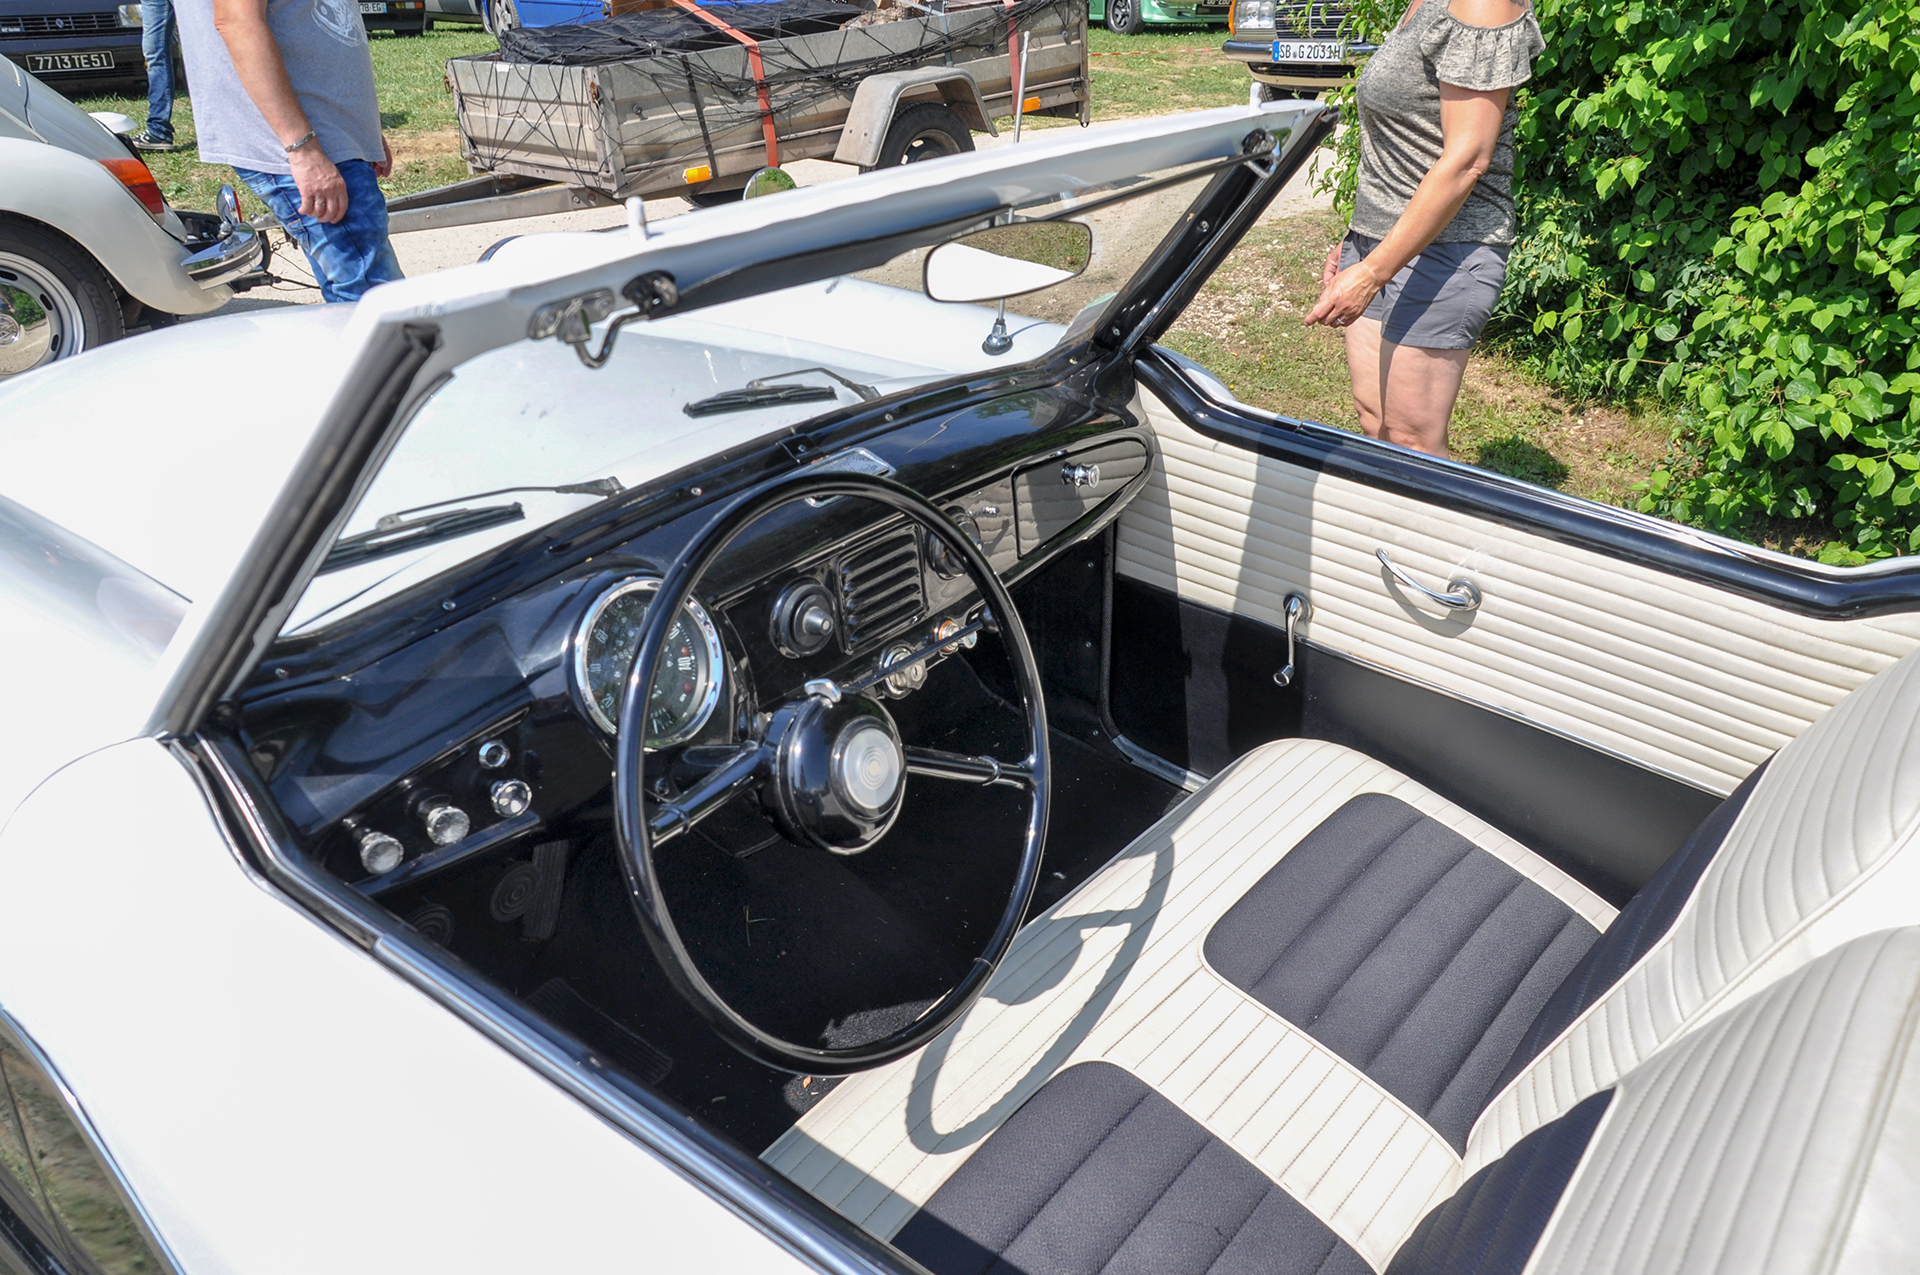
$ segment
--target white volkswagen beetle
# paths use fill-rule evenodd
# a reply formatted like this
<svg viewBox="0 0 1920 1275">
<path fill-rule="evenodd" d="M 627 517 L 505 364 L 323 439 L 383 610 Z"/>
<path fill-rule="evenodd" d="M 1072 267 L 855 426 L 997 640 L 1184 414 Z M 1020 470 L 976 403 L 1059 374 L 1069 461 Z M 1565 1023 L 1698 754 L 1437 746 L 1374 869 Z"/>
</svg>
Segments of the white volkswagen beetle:
<svg viewBox="0 0 1920 1275">
<path fill-rule="evenodd" d="M 382 287 L 357 306 L 212 320 L 43 367 L 0 388 L 0 583 L 10 728 L 0 739 L 0 1229 L 15 1267 L 41 1271 L 589 1270 L 1519 1272 L 1914 1270 L 1920 1142 L 1920 572 L 1807 565 L 1250 407 L 1155 341 L 1331 125 L 1317 104 L 1276 103 L 1043 138 L 606 234 L 524 238 L 476 266 Z M 139 389 L 146 415 L 95 411 Z"/>
<path fill-rule="evenodd" d="M 171 208 L 144 161 L 118 135 L 14 63 L 0 56 L 0 380 L 120 338 L 128 329 L 210 312 L 229 302 L 236 287 L 265 276 L 267 244 L 244 218 L 230 188 L 223 188 L 214 214 Z"/>
</svg>

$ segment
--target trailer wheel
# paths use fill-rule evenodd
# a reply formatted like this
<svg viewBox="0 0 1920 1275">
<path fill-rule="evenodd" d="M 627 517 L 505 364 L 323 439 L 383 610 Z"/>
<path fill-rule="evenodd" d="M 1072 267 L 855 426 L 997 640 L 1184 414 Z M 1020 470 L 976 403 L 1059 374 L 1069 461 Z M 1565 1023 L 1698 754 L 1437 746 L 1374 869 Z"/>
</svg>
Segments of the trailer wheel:
<svg viewBox="0 0 1920 1275">
<path fill-rule="evenodd" d="M 910 105 L 896 114 L 882 145 L 875 167 L 876 170 L 975 150 L 970 130 L 960 116 L 950 108 L 940 103 L 923 102 Z"/>
</svg>

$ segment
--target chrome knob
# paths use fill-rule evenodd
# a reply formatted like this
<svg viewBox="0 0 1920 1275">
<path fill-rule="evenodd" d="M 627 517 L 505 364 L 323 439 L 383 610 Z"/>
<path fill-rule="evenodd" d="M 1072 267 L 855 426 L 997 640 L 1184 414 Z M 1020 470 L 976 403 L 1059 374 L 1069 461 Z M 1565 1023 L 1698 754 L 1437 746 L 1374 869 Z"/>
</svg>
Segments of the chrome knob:
<svg viewBox="0 0 1920 1275">
<path fill-rule="evenodd" d="M 518 779 L 495 781 L 490 790 L 490 799 L 493 810 L 502 818 L 512 818 L 525 812 L 531 806 L 531 792 L 528 784 Z"/>
<path fill-rule="evenodd" d="M 926 664 L 924 660 L 902 668 L 899 672 L 888 675 L 882 684 L 894 698 L 901 698 L 922 687 L 927 677 Z M 879 663 L 883 670 L 914 654 L 914 648 L 901 643 L 887 650 Z"/>
<path fill-rule="evenodd" d="M 477 756 L 480 765 L 487 770 L 499 769 L 511 759 L 511 750 L 503 739 L 494 738 L 487 740 L 480 745 Z"/>
<path fill-rule="evenodd" d="M 471 827 L 471 820 L 468 814 L 445 797 L 428 797 L 420 802 L 417 809 L 427 836 L 437 847 L 455 844 L 466 837 Z"/>
<path fill-rule="evenodd" d="M 1061 467 L 1061 478 L 1064 485 L 1077 488 L 1097 489 L 1102 478 L 1098 464 L 1068 464 Z"/>
<path fill-rule="evenodd" d="M 403 860 L 405 854 L 403 844 L 389 834 L 376 831 L 367 831 L 361 835 L 359 842 L 359 857 L 364 869 L 371 874 L 380 875 L 396 869 Z"/>
<path fill-rule="evenodd" d="M 941 621 L 936 627 L 933 635 L 936 640 L 945 640 L 965 627 L 957 620 L 949 618 Z M 952 655 L 962 648 L 973 648 L 977 643 L 977 633 L 970 633 L 958 641 L 942 646 L 942 653 Z"/>
</svg>

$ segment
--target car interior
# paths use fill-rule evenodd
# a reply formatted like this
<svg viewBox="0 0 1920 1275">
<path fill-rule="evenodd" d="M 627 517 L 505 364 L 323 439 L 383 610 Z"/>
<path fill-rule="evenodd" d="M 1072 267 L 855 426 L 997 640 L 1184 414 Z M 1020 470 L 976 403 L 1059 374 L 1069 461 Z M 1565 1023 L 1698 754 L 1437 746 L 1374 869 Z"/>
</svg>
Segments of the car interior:
<svg viewBox="0 0 1920 1275">
<path fill-rule="evenodd" d="M 882 349 L 779 382 L 765 349 L 742 357 L 746 410 L 788 410 L 782 425 L 643 481 L 572 492 L 546 515 L 459 509 L 491 537 L 455 565 L 331 591 L 276 643 L 219 724 L 292 855 L 611 1076 L 801 1191 L 825 1224 L 865 1236 L 876 1269 L 970 1272 L 1809 1270 L 1915 1256 L 1899 1197 L 1920 1168 L 1920 1074 L 1911 1049 L 1920 976 L 1920 766 L 1920 594 L 1903 575 L 1828 571 L 1238 403 L 1210 373 L 1157 346 L 1103 353 L 1075 315 L 1191 295 L 1194 226 L 1256 216 L 1270 186 L 1221 174 L 1188 186 L 1130 271 L 1059 302 L 974 307 L 967 342 L 1043 322 L 1052 348 L 1011 366 L 916 367 Z M 420 549 L 376 532 L 444 533 L 407 519 L 356 522 L 334 549 L 341 572 Z M 1050 241 L 1036 279 L 1088 272 Z"/>
</svg>

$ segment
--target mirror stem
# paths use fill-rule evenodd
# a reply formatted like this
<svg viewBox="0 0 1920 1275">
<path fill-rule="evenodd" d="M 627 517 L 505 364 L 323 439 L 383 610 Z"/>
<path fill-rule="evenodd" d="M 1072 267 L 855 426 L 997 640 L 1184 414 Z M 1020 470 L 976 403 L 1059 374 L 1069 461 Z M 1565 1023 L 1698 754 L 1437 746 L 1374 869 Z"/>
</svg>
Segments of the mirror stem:
<svg viewBox="0 0 1920 1275">
<path fill-rule="evenodd" d="M 1005 353 L 1012 348 L 1013 341 L 1007 330 L 1005 322 L 1005 298 L 999 301 L 995 323 L 981 346 L 984 353 L 995 356 Z"/>
</svg>

